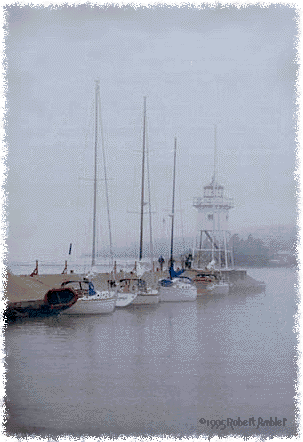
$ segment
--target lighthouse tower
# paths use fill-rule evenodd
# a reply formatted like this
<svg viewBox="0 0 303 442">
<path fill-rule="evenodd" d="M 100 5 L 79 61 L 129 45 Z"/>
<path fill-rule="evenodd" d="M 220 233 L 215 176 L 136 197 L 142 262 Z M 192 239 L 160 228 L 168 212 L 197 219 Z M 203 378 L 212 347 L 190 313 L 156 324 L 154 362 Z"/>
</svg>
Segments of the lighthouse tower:
<svg viewBox="0 0 303 442">
<path fill-rule="evenodd" d="M 195 197 L 193 201 L 193 205 L 197 210 L 197 232 L 196 245 L 194 257 L 198 268 L 212 267 L 218 269 L 228 269 L 234 267 L 232 250 L 228 248 L 229 233 L 228 228 L 229 210 L 234 207 L 233 199 L 225 195 L 223 186 L 218 183 L 217 178 L 217 163 L 216 140 L 216 125 L 215 127 L 215 137 L 214 172 L 211 183 L 204 187 L 203 197 Z"/>
</svg>

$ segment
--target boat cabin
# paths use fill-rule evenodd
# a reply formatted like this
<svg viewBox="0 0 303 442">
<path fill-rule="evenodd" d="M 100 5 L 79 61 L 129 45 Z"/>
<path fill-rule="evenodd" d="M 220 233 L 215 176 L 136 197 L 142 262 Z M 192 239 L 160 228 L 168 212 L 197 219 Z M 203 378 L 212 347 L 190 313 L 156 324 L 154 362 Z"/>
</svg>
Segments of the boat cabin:
<svg viewBox="0 0 303 442">
<path fill-rule="evenodd" d="M 136 290 L 145 291 L 147 290 L 146 283 L 145 281 L 139 278 L 124 278 L 119 281 L 119 288 L 123 290 L 125 292 L 132 291 Z"/>
<path fill-rule="evenodd" d="M 94 295 L 95 291 L 94 286 L 92 282 L 85 279 L 81 280 L 74 280 L 64 281 L 61 285 L 62 289 L 64 287 L 72 288 L 73 291 L 80 297 Z"/>
</svg>

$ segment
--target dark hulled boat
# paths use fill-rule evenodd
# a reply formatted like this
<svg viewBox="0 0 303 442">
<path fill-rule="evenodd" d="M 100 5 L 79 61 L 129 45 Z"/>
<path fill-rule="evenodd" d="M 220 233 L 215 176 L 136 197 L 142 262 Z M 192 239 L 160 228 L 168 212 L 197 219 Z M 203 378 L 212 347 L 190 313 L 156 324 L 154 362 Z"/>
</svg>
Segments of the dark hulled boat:
<svg viewBox="0 0 303 442">
<path fill-rule="evenodd" d="M 5 295 L 7 302 L 4 315 L 7 320 L 13 320 L 19 317 L 38 317 L 55 315 L 72 306 L 78 300 L 78 294 L 71 288 L 50 286 L 48 279 L 35 276 L 20 276 L 14 275 L 8 272 L 6 284 Z"/>
</svg>

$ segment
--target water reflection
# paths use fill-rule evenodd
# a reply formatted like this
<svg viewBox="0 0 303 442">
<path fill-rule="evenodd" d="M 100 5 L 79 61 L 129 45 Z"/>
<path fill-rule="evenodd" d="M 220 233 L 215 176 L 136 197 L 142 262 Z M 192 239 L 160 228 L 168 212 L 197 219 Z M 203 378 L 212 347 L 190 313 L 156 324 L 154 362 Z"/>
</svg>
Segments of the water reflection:
<svg viewBox="0 0 303 442">
<path fill-rule="evenodd" d="M 288 425 L 284 428 L 264 428 L 257 434 L 291 434 L 295 433 L 294 420 L 293 381 L 295 377 L 294 353 L 295 337 L 293 333 L 294 292 L 290 288 L 295 276 L 287 275 L 288 282 L 277 283 L 278 276 L 270 274 L 266 293 L 254 294 L 202 297 L 193 303 L 162 303 L 153 308 L 139 307 L 116 310 L 113 315 L 99 316 L 66 316 L 19 322 L 10 325 L 6 330 L 7 368 L 7 402 L 10 414 L 7 425 L 9 431 L 24 431 L 31 435 L 35 430 L 38 434 L 109 435 L 180 434 L 185 435 L 244 434 L 248 436 L 256 432 L 255 428 L 227 428 L 223 433 L 199 423 L 199 419 L 248 418 L 252 416 L 288 418 Z"/>
</svg>

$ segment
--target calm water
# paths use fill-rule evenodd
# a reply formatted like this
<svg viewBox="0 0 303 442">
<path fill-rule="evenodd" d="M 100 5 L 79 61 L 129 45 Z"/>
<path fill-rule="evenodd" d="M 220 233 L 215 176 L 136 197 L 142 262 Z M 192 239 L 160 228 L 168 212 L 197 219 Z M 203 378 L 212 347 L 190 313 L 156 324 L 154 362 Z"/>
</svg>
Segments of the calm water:
<svg viewBox="0 0 303 442">
<path fill-rule="evenodd" d="M 186 436 L 239 434 L 244 435 L 296 435 L 294 394 L 296 374 L 295 357 L 296 336 L 293 331 L 296 308 L 296 274 L 294 269 L 281 269 L 249 270 L 250 275 L 267 283 L 265 293 L 202 298 L 192 303 L 163 303 L 156 306 L 132 307 L 115 311 L 111 316 L 68 317 L 25 320 L 8 325 L 5 333 L 7 373 L 6 402 L 8 411 L 6 428 L 9 433 L 64 435 L 116 436 L 121 435 L 177 435 Z M 206 420 L 239 419 L 243 421 L 255 417 L 256 425 L 213 428 Z M 257 426 L 258 417 L 264 419 L 288 419 L 280 426 Z M 206 423 L 198 422 L 203 417 Z"/>
</svg>

